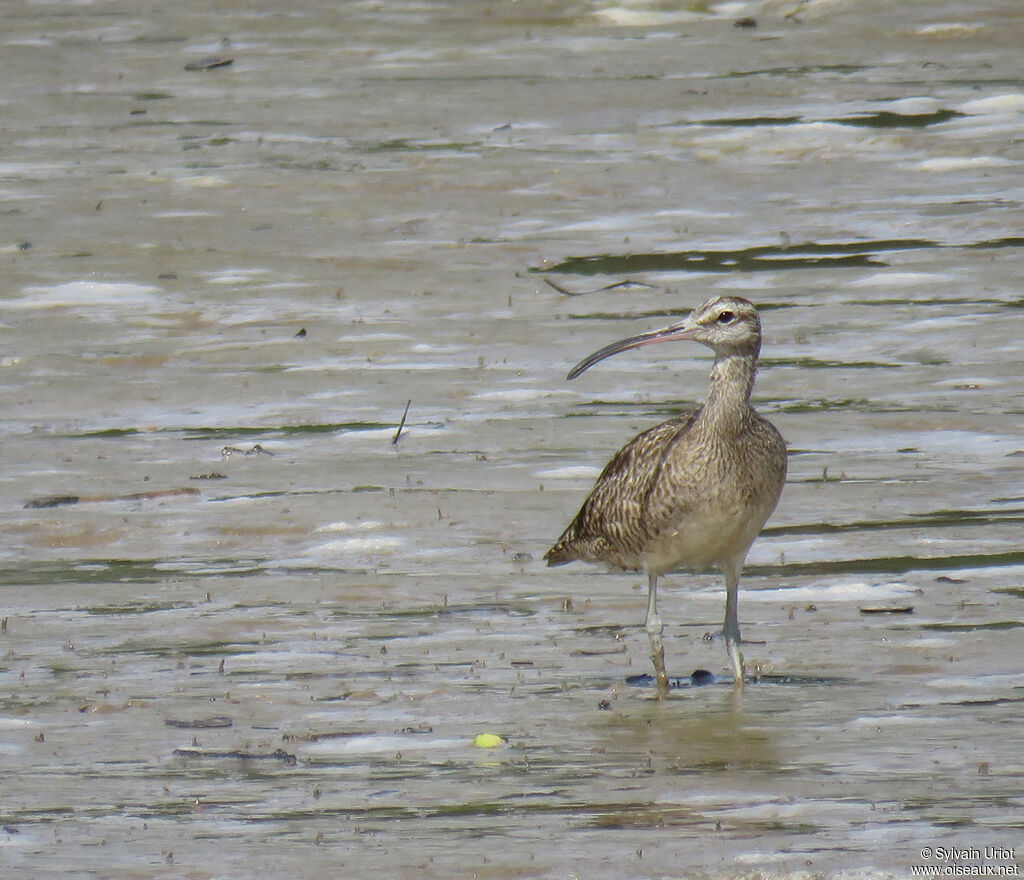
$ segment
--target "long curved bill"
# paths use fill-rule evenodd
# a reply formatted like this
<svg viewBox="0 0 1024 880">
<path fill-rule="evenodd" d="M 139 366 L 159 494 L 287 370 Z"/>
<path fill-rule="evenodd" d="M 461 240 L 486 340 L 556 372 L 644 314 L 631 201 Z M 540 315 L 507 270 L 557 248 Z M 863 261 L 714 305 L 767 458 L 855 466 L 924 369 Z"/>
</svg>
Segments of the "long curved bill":
<svg viewBox="0 0 1024 880">
<path fill-rule="evenodd" d="M 572 380 L 599 361 L 621 352 L 657 343 L 693 339 L 697 329 L 687 321 L 679 324 L 657 330 L 649 331 L 614 342 L 590 354 L 571 369 L 567 375 L 567 380 Z"/>
</svg>

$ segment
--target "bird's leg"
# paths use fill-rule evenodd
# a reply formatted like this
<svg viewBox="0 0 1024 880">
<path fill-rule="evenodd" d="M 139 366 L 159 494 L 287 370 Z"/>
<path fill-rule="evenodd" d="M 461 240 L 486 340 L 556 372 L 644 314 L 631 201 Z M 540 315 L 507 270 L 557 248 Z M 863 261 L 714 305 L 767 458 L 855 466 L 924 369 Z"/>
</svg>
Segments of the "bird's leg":
<svg viewBox="0 0 1024 880">
<path fill-rule="evenodd" d="M 723 566 L 726 582 L 726 608 L 723 632 L 726 642 L 726 646 L 734 677 L 734 685 L 737 690 L 742 690 L 744 685 L 744 663 L 740 648 L 740 628 L 738 618 L 738 592 L 739 576 L 742 562 L 736 563 L 731 561 Z"/>
<path fill-rule="evenodd" d="M 664 648 L 662 640 L 663 624 L 657 610 L 657 574 L 648 574 L 648 606 L 645 621 L 645 626 L 650 641 L 651 657 L 656 673 L 657 696 L 660 700 L 667 695 L 668 687 L 668 677 L 665 669 Z"/>
</svg>

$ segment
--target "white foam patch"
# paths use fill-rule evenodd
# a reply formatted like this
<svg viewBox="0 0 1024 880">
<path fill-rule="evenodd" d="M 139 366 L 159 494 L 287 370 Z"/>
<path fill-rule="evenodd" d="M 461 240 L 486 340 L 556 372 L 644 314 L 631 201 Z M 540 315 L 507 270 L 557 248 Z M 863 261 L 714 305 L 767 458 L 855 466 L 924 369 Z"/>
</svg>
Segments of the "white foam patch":
<svg viewBox="0 0 1024 880">
<path fill-rule="evenodd" d="M 948 277 L 932 273 L 906 272 L 880 272 L 849 282 L 847 286 L 854 287 L 885 286 L 892 287 L 913 287 L 917 286 L 930 288 L 937 283 L 949 281 Z"/>
<path fill-rule="evenodd" d="M 478 400 L 508 402 L 523 402 L 532 401 L 544 397 L 548 397 L 552 393 L 547 390 L 535 389 L 510 389 L 497 391 L 481 392 L 473 395 L 473 398 Z"/>
<path fill-rule="evenodd" d="M 901 599 L 917 593 L 917 588 L 897 582 L 882 584 L 869 584 L 864 581 L 833 585 L 766 589 L 745 589 L 743 595 L 744 601 L 787 602 L 797 601 L 830 602 L 853 602 Z M 720 591 L 723 597 L 725 591 Z"/>
<path fill-rule="evenodd" d="M 675 208 L 657 211 L 651 216 L 662 219 L 698 218 L 719 219 L 728 219 L 734 216 L 726 212 L 719 212 L 690 209 Z"/>
<path fill-rule="evenodd" d="M 958 107 L 959 111 L 968 114 L 988 115 L 997 114 L 1024 114 L 1024 93 L 1011 93 L 972 100 L 965 102 Z"/>
<path fill-rule="evenodd" d="M 980 156 L 968 157 L 946 157 L 926 159 L 914 165 L 919 171 L 936 172 L 941 173 L 951 171 L 1004 166 L 1012 164 L 1011 160 L 992 156 Z"/>
<path fill-rule="evenodd" d="M 193 175 L 179 178 L 175 180 L 176 184 L 190 188 L 203 189 L 226 187 L 231 185 L 229 181 L 224 178 L 211 175 Z"/>
<path fill-rule="evenodd" d="M 926 96 L 916 96 L 891 101 L 880 104 L 879 108 L 886 111 L 906 115 L 922 115 L 936 112 L 942 108 L 942 104 L 937 99 Z"/>
<path fill-rule="evenodd" d="M 980 23 L 958 22 L 944 22 L 931 24 L 918 28 L 914 33 L 920 36 L 947 38 L 957 38 L 971 35 L 983 29 L 984 25 Z"/>
<path fill-rule="evenodd" d="M 390 439 L 394 437 L 397 427 L 397 422 L 395 427 L 376 429 L 342 431 L 332 436 L 332 443 L 350 443 L 355 444 L 362 443 L 372 447 L 379 447 L 379 441 L 384 438 Z M 442 433 L 442 429 L 432 430 L 407 424 L 402 433 L 402 440 L 414 435 L 418 437 L 431 436 Z"/>
<path fill-rule="evenodd" d="M 338 521 L 321 526 L 316 529 L 317 532 L 359 532 L 374 531 L 383 528 L 385 524 L 379 521 L 367 520 L 368 521 L 354 522 Z"/>
<path fill-rule="evenodd" d="M 957 644 L 954 639 L 942 637 L 922 637 L 905 646 L 913 650 L 924 650 L 947 649 Z"/>
<path fill-rule="evenodd" d="M 327 542 L 312 549 L 308 552 L 318 555 L 322 554 L 341 555 L 364 555 L 392 552 L 404 547 L 406 543 L 403 539 L 395 536 L 378 536 L 374 537 L 356 537 Z"/>
<path fill-rule="evenodd" d="M 649 9 L 631 9 L 617 6 L 610 8 L 596 11 L 593 16 L 602 24 L 619 27 L 642 27 L 663 26 L 700 19 L 704 17 L 688 11 L 664 11 Z"/>
<path fill-rule="evenodd" d="M 916 714 L 905 714 L 903 715 L 868 716 L 855 719 L 849 723 L 854 727 L 868 727 L 872 728 L 879 727 L 916 726 L 923 723 L 935 724 L 945 720 L 940 718 L 925 719 Z"/>
<path fill-rule="evenodd" d="M 568 466 L 544 470 L 535 472 L 534 476 L 547 479 L 593 479 L 597 477 L 601 471 L 597 466 Z"/>
<path fill-rule="evenodd" d="M 23 290 L 22 296 L 0 302 L 0 307 L 29 309 L 38 308 L 60 308 L 90 306 L 149 306 L 159 303 L 157 295 L 162 290 L 158 287 L 128 283 L 117 283 L 86 281 L 70 281 L 51 287 L 30 287 Z"/>
<path fill-rule="evenodd" d="M 21 730 L 37 727 L 39 722 L 29 719 L 6 717 L 0 717 L 0 730 Z"/>
<path fill-rule="evenodd" d="M 225 285 L 250 284 L 261 281 L 269 275 L 269 270 L 264 268 L 226 268 L 217 272 L 207 274 L 206 283 Z"/>
<path fill-rule="evenodd" d="M 353 333 L 343 335 L 337 340 L 344 343 L 365 342 L 387 342 L 404 341 L 410 339 L 409 335 L 392 332 L 380 331 L 382 332 L 376 332 L 357 334 Z"/>
<path fill-rule="evenodd" d="M 418 343 L 411 346 L 409 350 L 414 353 L 437 354 L 446 354 L 459 353 L 465 351 L 465 346 L 457 345 L 437 345 L 425 343 Z"/>
<path fill-rule="evenodd" d="M 472 748 L 472 741 L 468 739 L 435 738 L 426 736 L 374 735 L 325 739 L 301 747 L 304 752 L 315 754 L 370 754 L 421 751 L 450 750 L 457 748 Z"/>
</svg>

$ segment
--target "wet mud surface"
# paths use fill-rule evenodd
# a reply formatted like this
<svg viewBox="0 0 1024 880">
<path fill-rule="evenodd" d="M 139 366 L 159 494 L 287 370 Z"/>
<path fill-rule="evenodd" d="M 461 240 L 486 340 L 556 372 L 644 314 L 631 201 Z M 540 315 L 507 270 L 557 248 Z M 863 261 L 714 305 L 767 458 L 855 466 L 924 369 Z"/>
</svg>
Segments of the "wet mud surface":
<svg viewBox="0 0 1024 880">
<path fill-rule="evenodd" d="M 4 16 L 6 148 L 0 156 L 1 382 L 0 707 L 0 867 L 5 878 L 270 877 L 907 877 L 923 851 L 1009 846 L 1021 858 L 1024 547 L 1020 128 L 1024 115 L 1018 11 L 1005 4 L 804 3 L 795 16 L 777 5 L 554 4 L 537 1 L 472 11 L 458 3 L 301 5 L 278 9 L 37 4 Z M 789 479 L 778 509 L 749 556 L 739 599 L 749 685 L 735 695 L 719 638 L 725 591 L 716 572 L 666 575 L 660 594 L 671 695 L 658 703 L 649 679 L 642 577 L 577 565 L 549 571 L 541 560 L 612 453 L 634 433 L 701 401 L 711 360 L 697 345 L 635 351 L 569 385 L 565 370 L 600 345 L 684 314 L 717 291 L 756 301 L 766 330 L 755 401 L 790 443 Z"/>
</svg>

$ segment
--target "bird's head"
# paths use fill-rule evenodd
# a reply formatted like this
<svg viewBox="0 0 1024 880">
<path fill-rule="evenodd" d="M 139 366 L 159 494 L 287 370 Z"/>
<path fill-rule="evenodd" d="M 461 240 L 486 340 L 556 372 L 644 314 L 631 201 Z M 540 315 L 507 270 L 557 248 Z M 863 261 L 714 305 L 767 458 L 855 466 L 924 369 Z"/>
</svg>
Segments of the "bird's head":
<svg viewBox="0 0 1024 880">
<path fill-rule="evenodd" d="M 599 361 L 623 351 L 663 342 L 690 340 L 699 342 L 713 349 L 718 358 L 740 355 L 757 356 L 760 350 L 761 334 L 760 320 L 755 307 L 750 301 L 738 296 L 720 296 L 708 300 L 699 306 L 682 322 L 657 330 L 649 331 L 614 342 L 596 351 L 577 364 L 568 374 L 570 381 Z"/>
</svg>

